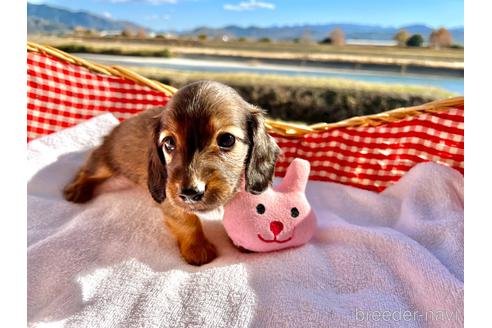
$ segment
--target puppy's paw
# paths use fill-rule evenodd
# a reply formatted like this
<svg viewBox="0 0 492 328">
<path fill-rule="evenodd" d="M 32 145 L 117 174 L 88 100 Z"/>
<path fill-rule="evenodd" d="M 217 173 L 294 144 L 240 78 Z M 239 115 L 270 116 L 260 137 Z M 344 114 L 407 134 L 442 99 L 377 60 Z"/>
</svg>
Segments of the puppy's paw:
<svg viewBox="0 0 492 328">
<path fill-rule="evenodd" d="M 71 183 L 66 186 L 63 191 L 63 195 L 66 200 L 69 201 L 76 203 L 84 203 L 88 201 L 92 198 L 93 193 L 91 188 L 88 188 L 83 184 L 75 182 L 76 183 Z"/>
<path fill-rule="evenodd" d="M 185 247 L 181 247 L 180 250 L 181 254 L 186 261 L 188 263 L 192 265 L 199 266 L 209 263 L 217 257 L 217 252 L 216 248 L 211 242 L 206 241 L 204 242 L 191 244 Z"/>
</svg>

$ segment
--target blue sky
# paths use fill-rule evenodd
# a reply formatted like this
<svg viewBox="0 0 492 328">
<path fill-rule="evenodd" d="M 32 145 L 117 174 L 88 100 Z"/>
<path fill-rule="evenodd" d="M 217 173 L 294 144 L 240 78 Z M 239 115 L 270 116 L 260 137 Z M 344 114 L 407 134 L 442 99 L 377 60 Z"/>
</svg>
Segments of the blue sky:
<svg viewBox="0 0 492 328">
<path fill-rule="evenodd" d="M 424 24 L 434 27 L 455 27 L 464 25 L 464 5 L 463 0 L 331 0 L 324 1 L 305 0 L 27 0 L 32 3 L 44 3 L 73 10 L 83 10 L 115 19 L 129 20 L 157 30 L 183 30 L 201 26 L 219 27 L 229 25 L 252 26 L 292 25 L 310 23 L 349 23 L 372 24 L 386 26 L 399 26 L 413 24 Z"/>
</svg>

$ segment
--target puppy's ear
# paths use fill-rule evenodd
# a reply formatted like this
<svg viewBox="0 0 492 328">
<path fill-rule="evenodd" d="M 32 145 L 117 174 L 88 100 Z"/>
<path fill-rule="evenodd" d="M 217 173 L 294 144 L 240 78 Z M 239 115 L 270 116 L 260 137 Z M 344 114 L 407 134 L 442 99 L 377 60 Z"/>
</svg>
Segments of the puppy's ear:
<svg viewBox="0 0 492 328">
<path fill-rule="evenodd" d="M 246 180 L 245 187 L 246 191 L 256 194 L 263 192 L 272 182 L 275 164 L 277 158 L 280 150 L 272 137 L 267 132 L 264 123 L 264 114 L 261 109 L 254 107 L 250 110 L 250 115 L 247 124 L 247 131 L 249 142 L 249 147 L 246 162 L 245 176 Z"/>
<path fill-rule="evenodd" d="M 167 172 L 166 165 L 161 142 L 159 139 L 160 133 L 160 123 L 159 119 L 156 119 L 156 123 L 154 124 L 153 135 L 148 155 L 148 174 L 147 185 L 152 197 L 156 202 L 161 203 L 165 200 L 166 196 L 165 188 L 166 190 Z"/>
</svg>

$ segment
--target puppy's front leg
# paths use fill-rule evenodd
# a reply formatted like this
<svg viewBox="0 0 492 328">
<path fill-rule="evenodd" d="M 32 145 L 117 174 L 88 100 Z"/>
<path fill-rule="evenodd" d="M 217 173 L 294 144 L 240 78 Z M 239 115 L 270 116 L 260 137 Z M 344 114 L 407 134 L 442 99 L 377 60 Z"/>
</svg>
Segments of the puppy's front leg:
<svg viewBox="0 0 492 328">
<path fill-rule="evenodd" d="M 186 261 L 190 264 L 199 266 L 210 262 L 217 257 L 217 252 L 215 246 L 207 240 L 204 234 L 201 223 L 198 217 L 192 213 L 188 213 L 175 207 L 170 210 L 170 206 L 165 206 L 163 209 L 165 221 L 166 224 L 170 230 L 177 239 L 178 246 L 181 254 Z"/>
</svg>

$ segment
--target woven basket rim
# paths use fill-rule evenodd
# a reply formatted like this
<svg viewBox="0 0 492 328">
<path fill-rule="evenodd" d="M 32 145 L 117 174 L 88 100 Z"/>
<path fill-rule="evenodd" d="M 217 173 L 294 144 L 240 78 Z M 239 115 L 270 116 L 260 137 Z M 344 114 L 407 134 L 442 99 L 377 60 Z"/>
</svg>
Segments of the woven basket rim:
<svg viewBox="0 0 492 328">
<path fill-rule="evenodd" d="M 464 106 L 464 97 L 460 96 L 431 102 L 416 106 L 399 108 L 376 114 L 353 117 L 338 122 L 330 123 L 318 123 L 310 125 L 304 125 L 285 122 L 277 120 L 267 119 L 265 124 L 269 132 L 286 137 L 301 137 L 307 134 L 320 133 L 334 128 L 351 127 L 374 126 L 397 121 L 424 113 L 432 113 L 444 111 L 449 108 Z M 161 92 L 170 97 L 178 90 L 174 87 L 167 85 L 155 80 L 149 79 L 139 74 L 121 66 L 110 66 L 94 63 L 47 45 L 42 45 L 28 41 L 27 44 L 27 51 L 47 54 L 61 60 L 75 65 L 84 67 L 96 73 L 124 78 L 157 91 Z"/>
</svg>

